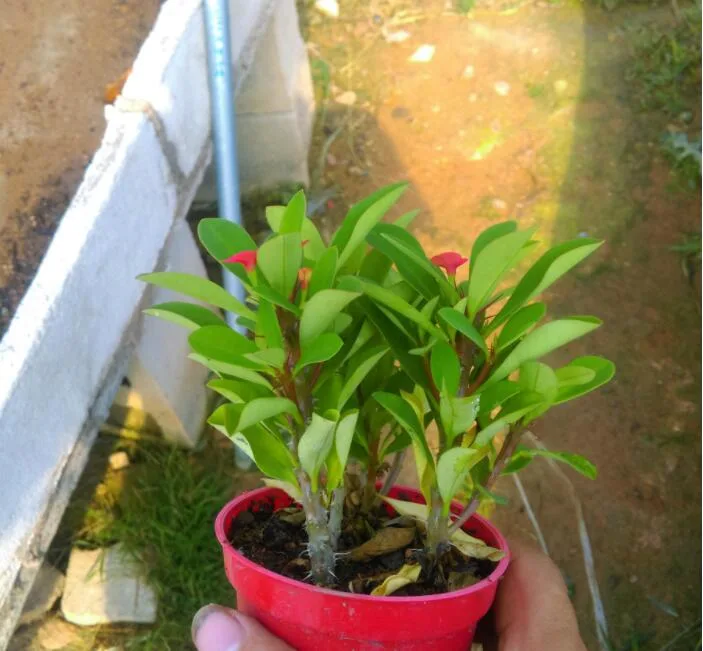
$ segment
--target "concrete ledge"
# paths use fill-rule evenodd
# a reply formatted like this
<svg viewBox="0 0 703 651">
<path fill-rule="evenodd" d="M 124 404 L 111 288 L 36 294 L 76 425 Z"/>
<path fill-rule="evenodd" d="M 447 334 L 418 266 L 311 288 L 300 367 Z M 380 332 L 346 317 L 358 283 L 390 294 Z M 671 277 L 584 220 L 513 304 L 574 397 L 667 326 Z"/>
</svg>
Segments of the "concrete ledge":
<svg viewBox="0 0 703 651">
<path fill-rule="evenodd" d="M 210 124 L 201 0 L 167 0 L 135 63 L 123 97 L 109 113 L 105 137 L 59 227 L 36 276 L 0 344 L 0 559 L 0 649 L 7 643 L 39 566 L 85 463 L 99 424 L 104 420 L 128 364 L 129 357 L 142 335 L 150 337 L 148 327 L 143 330 L 139 312 L 145 300 L 145 286 L 134 279 L 137 274 L 165 266 L 165 248 L 175 224 L 182 223 L 211 156 Z M 294 8 L 293 0 L 233 1 L 232 22 L 238 80 L 255 73 L 255 48 L 277 8 Z M 182 386 L 167 398 L 182 395 Z"/>
</svg>

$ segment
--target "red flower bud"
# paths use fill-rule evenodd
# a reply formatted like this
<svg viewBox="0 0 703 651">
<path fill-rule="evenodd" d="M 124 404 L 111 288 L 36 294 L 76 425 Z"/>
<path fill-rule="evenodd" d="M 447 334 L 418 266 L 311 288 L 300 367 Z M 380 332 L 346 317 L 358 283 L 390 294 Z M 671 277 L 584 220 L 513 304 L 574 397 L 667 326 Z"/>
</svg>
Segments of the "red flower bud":
<svg viewBox="0 0 703 651">
<path fill-rule="evenodd" d="M 308 286 L 312 273 L 312 269 L 307 267 L 302 267 L 298 273 L 298 281 L 301 289 L 305 290 Z"/>
<path fill-rule="evenodd" d="M 444 268 L 448 276 L 452 277 L 456 275 L 457 269 L 465 264 L 469 260 L 456 252 L 450 251 L 436 255 L 431 258 L 431 262 L 437 266 Z"/>
<path fill-rule="evenodd" d="M 222 262 L 229 263 L 238 263 L 244 266 L 245 270 L 249 272 L 255 268 L 257 260 L 257 250 L 244 250 L 227 258 Z"/>
</svg>

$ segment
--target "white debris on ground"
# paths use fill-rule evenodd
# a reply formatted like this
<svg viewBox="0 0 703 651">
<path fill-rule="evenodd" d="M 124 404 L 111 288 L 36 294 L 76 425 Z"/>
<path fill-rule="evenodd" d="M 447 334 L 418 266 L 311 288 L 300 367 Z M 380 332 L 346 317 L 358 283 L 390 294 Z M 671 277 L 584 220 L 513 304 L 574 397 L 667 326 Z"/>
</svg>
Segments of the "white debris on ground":
<svg viewBox="0 0 703 651">
<path fill-rule="evenodd" d="M 156 620 L 157 600 L 154 592 L 141 578 L 138 564 L 124 552 L 119 544 L 107 549 L 89 550 L 73 549 L 70 556 L 61 608 L 63 615 L 68 622 L 83 626 L 112 623 L 152 623 Z"/>
<path fill-rule="evenodd" d="M 475 71 L 474 66 L 469 64 L 465 68 L 462 74 L 463 78 L 470 79 L 474 77 Z"/>
<path fill-rule="evenodd" d="M 65 575 L 45 561 L 40 568 L 38 572 L 26 601 L 20 621 L 21 625 L 29 624 L 42 618 L 47 612 L 51 610 L 63 591 L 65 582 Z"/>
<path fill-rule="evenodd" d="M 428 62 L 432 60 L 436 49 L 434 45 L 424 44 L 419 47 L 416 50 L 409 58 L 409 62 Z"/>
<path fill-rule="evenodd" d="M 357 97 L 356 92 L 349 90 L 340 94 L 334 98 L 334 101 L 339 104 L 347 106 L 350 106 L 356 103 Z"/>
<path fill-rule="evenodd" d="M 405 41 L 410 38 L 411 34 L 406 30 L 398 30 L 392 31 L 387 29 L 384 24 L 382 28 L 382 34 L 387 43 L 401 43 Z"/>
<path fill-rule="evenodd" d="M 110 455 L 108 460 L 110 468 L 115 471 L 121 470 L 129 466 L 130 462 L 129 457 L 127 453 L 123 451 L 119 451 L 114 453 Z"/>
<path fill-rule="evenodd" d="M 320 12 L 328 17 L 337 18 L 340 14 L 338 0 L 316 0 L 315 4 L 315 8 Z"/>
<path fill-rule="evenodd" d="M 501 96 L 507 96 L 510 91 L 510 84 L 504 81 L 499 81 L 494 84 L 494 88 L 497 94 Z"/>
</svg>

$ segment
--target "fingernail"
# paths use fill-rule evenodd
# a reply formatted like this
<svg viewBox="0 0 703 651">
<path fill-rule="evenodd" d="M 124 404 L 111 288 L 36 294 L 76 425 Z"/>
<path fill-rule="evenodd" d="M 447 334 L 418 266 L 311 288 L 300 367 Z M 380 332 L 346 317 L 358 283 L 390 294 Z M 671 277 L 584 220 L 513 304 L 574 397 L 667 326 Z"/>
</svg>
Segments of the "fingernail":
<svg viewBox="0 0 703 651">
<path fill-rule="evenodd" d="M 194 617 L 192 625 L 192 639 L 198 651 L 238 651 L 242 645 L 245 633 L 243 628 L 237 619 L 234 611 L 216 605 L 210 604 L 200 609 Z"/>
</svg>

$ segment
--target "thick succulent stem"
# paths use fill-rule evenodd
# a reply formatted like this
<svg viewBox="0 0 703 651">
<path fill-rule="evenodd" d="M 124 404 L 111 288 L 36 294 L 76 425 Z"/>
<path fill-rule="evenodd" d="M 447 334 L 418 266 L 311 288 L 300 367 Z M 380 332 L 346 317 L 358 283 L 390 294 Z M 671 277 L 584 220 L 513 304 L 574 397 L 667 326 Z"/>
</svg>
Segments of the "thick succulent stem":
<svg viewBox="0 0 703 651">
<path fill-rule="evenodd" d="M 305 525 L 308 536 L 308 548 L 311 564 L 311 574 L 314 581 L 317 585 L 324 586 L 332 584 L 335 579 L 334 571 L 335 565 L 334 551 L 330 531 L 327 510 L 322 502 L 319 490 L 313 491 L 308 477 L 304 472 L 298 471 L 298 479 L 301 489 L 301 500 L 306 519 Z"/>
<path fill-rule="evenodd" d="M 444 503 L 437 489 L 432 488 L 430 511 L 427 523 L 427 534 L 426 547 L 428 555 L 432 559 L 437 559 L 442 552 L 446 549 L 449 543 L 448 522 L 447 518 L 443 513 L 443 509 Z"/>
<path fill-rule="evenodd" d="M 342 523 L 344 506 L 346 494 L 345 486 L 341 486 L 333 491 L 330 509 L 328 527 L 332 548 L 335 552 L 338 546 Z"/>
</svg>

